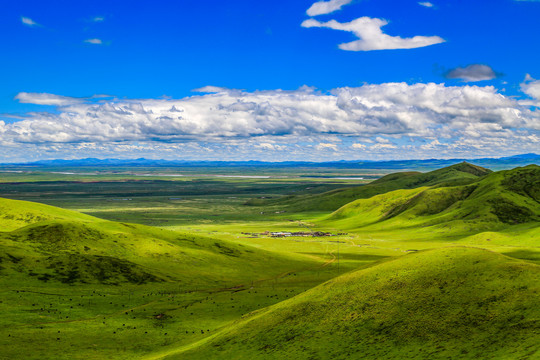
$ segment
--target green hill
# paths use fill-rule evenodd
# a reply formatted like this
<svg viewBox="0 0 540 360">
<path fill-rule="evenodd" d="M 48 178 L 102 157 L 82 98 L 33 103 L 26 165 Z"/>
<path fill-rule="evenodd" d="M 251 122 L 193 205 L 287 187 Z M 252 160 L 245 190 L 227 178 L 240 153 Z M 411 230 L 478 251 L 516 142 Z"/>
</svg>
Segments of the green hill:
<svg viewBox="0 0 540 360">
<path fill-rule="evenodd" d="M 246 204 L 253 205 L 279 206 L 285 208 L 289 211 L 333 211 L 346 204 L 358 199 L 364 199 L 391 191 L 401 189 L 411 189 L 426 186 L 438 186 L 440 187 L 461 185 L 471 183 L 488 174 L 492 171 L 464 162 L 426 173 L 412 172 L 405 172 L 390 174 L 383 177 L 369 184 L 357 187 L 342 189 L 338 189 L 320 194 L 296 196 L 289 196 L 274 200 L 261 201 L 252 200 Z"/>
<path fill-rule="evenodd" d="M 423 187 L 389 192 L 366 199 L 357 200 L 342 207 L 323 220 L 321 224 L 341 229 L 362 229 L 362 231 L 380 231 L 386 229 L 412 229 L 417 232 L 423 230 L 429 236 L 433 237 L 436 233 L 431 233 L 436 227 L 438 236 L 467 236 L 481 232 L 505 229 L 512 225 L 531 223 L 537 225 L 540 220 L 540 166 L 531 165 L 526 167 L 492 173 L 478 181 L 467 185 L 444 187 Z"/>
<path fill-rule="evenodd" d="M 301 214 L 303 222 L 247 220 L 206 229 L 213 238 L 140 225 L 108 221 L 79 213 L 30 202 L 0 199 L 0 349 L 0 359 L 164 359 L 405 359 L 540 359 L 540 307 L 540 274 L 538 244 L 540 237 L 540 167 L 534 165 L 496 173 L 464 163 L 428 173 L 394 173 L 362 187 L 303 198 L 303 206 L 321 199 L 324 206 L 345 201 L 348 190 L 364 197 L 348 203 L 323 218 Z M 305 227 L 331 232 L 337 236 L 296 236 L 276 238 L 262 234 L 263 229 L 296 231 Z M 469 247 L 447 247 L 452 243 L 486 248 L 492 251 Z"/>
<path fill-rule="evenodd" d="M 222 240 L 213 239 L 140 225 L 111 222 L 74 212 L 29 202 L 0 199 L 0 226 L 11 231 L 0 232 L 0 275 L 4 275 L 3 279 L 17 283 L 29 281 L 36 285 L 50 281 L 70 284 L 85 283 L 117 284 L 173 281 L 182 283 L 182 287 L 204 286 L 208 287 L 234 285 L 249 278 L 264 277 L 287 269 L 315 264 L 306 258 L 290 257 Z"/>
<path fill-rule="evenodd" d="M 0 228 L 11 230 L 0 232 L 0 338 L 0 359 L 134 359 L 167 346 L 177 346 L 198 341 L 251 311 L 268 306 L 333 277 L 334 271 L 319 275 L 324 260 L 317 256 L 269 251 L 233 242 L 139 225 L 108 221 L 35 203 L 0 199 L 2 205 Z"/>
<path fill-rule="evenodd" d="M 254 313 L 210 338 L 195 344 L 153 356 L 148 359 L 290 359 L 529 359 L 540 358 L 540 306 L 540 267 L 481 249 L 457 247 L 439 249 L 412 254 L 338 277 L 295 297 Z"/>
<path fill-rule="evenodd" d="M 10 231 L 31 224 L 42 221 L 51 220 L 73 220 L 89 222 L 95 222 L 97 219 L 87 215 L 47 205 L 36 203 L 0 198 L 0 232 Z"/>
</svg>

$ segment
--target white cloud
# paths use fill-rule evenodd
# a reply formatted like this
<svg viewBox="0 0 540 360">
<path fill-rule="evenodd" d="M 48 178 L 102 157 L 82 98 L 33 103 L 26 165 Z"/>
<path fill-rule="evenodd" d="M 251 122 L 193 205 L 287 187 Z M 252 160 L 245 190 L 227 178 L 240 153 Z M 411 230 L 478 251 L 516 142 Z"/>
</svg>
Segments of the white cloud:
<svg viewBox="0 0 540 360">
<path fill-rule="evenodd" d="M 320 151 L 321 150 L 329 149 L 334 151 L 338 151 L 337 146 L 336 144 L 328 143 L 319 143 L 316 147 L 316 149 Z"/>
<path fill-rule="evenodd" d="M 351 32 L 357 36 L 360 40 L 340 44 L 339 48 L 343 50 L 354 51 L 389 50 L 390 49 L 408 49 L 424 47 L 444 42 L 445 40 L 437 36 L 415 36 L 411 38 L 402 38 L 398 36 L 391 36 L 382 32 L 381 28 L 389 23 L 385 20 L 376 18 L 362 17 L 347 23 L 340 23 L 334 20 L 322 23 L 314 19 L 307 19 L 300 25 L 307 28 L 320 27 Z"/>
<path fill-rule="evenodd" d="M 378 143 L 380 143 L 389 144 L 390 142 L 391 141 L 385 138 L 380 137 L 376 137 L 374 140 Z"/>
<path fill-rule="evenodd" d="M 352 0 L 331 0 L 327 1 L 319 1 L 311 5 L 311 7 L 306 11 L 307 15 L 311 16 L 315 16 L 327 14 L 334 12 L 341 9 L 344 6 L 352 2 Z"/>
<path fill-rule="evenodd" d="M 377 85 L 366 85 L 355 88 L 340 88 L 333 90 L 331 94 L 308 93 L 303 90 L 295 91 L 276 90 L 251 92 L 223 92 L 177 99 L 108 100 L 94 101 L 49 94 L 21 93 L 16 97 L 20 102 L 61 106 L 60 114 L 41 114 L 31 120 L 32 126 L 53 120 L 75 139 L 84 140 L 99 138 L 117 141 L 128 137 L 142 140 L 152 138 L 169 139 L 226 137 L 277 136 L 305 136 L 325 134 L 339 134 L 347 136 L 373 136 L 377 142 L 389 142 L 384 136 L 406 134 L 413 136 L 425 136 L 454 131 L 467 128 L 471 124 L 497 124 L 505 128 L 527 126 L 529 114 L 515 101 L 498 93 L 493 87 L 478 87 L 474 86 L 448 87 L 441 84 L 422 84 L 388 83 Z M 20 127 L 25 122 L 18 122 Z"/>
<path fill-rule="evenodd" d="M 268 143 L 263 143 L 255 145 L 256 148 L 264 150 L 276 150 L 276 146 L 274 144 Z"/>
<path fill-rule="evenodd" d="M 21 93 L 15 98 L 22 102 L 58 106 L 55 112 L 26 113 L 23 120 L 7 123 L 0 121 L 0 145 L 4 151 L 0 157 L 20 155 L 26 156 L 35 150 L 41 154 L 69 153 L 69 149 L 91 156 L 105 156 L 121 145 L 125 154 L 140 157 L 155 150 L 174 158 L 218 156 L 222 159 L 238 157 L 259 158 L 276 154 L 274 160 L 320 160 L 324 158 L 356 158 L 359 148 L 367 156 L 416 157 L 457 157 L 469 154 L 491 156 L 513 153 L 537 151 L 540 137 L 540 112 L 519 101 L 501 94 L 493 86 L 448 86 L 430 83 L 426 84 L 387 83 L 334 89 L 329 93 L 320 93 L 306 86 L 294 91 L 274 90 L 250 92 L 224 89 L 217 93 L 209 93 L 178 99 L 140 99 L 76 98 L 49 94 Z M 523 91 L 533 98 L 540 95 L 538 80 L 530 79 L 522 85 Z M 79 144 L 94 144 L 82 148 Z"/>
<path fill-rule="evenodd" d="M 419 5 L 430 8 L 435 7 L 433 6 L 435 5 L 430 2 L 418 2 Z"/>
<path fill-rule="evenodd" d="M 490 66 L 482 64 L 472 64 L 465 67 L 458 67 L 447 72 L 445 76 L 449 79 L 460 79 L 466 82 L 474 82 L 478 81 L 491 80 L 497 78 L 497 74 L 495 72 Z"/>
<path fill-rule="evenodd" d="M 366 149 L 366 145 L 359 143 L 355 143 L 350 146 L 354 149 L 356 149 L 362 150 Z"/>
<path fill-rule="evenodd" d="M 22 16 L 21 18 L 21 22 L 25 25 L 31 27 L 41 26 L 41 25 L 37 23 L 30 18 Z"/>
<path fill-rule="evenodd" d="M 202 88 L 193 89 L 192 92 L 209 93 L 216 93 L 225 92 L 229 91 L 229 89 L 221 87 L 214 86 L 208 85 L 209 86 L 200 87 Z"/>
<path fill-rule="evenodd" d="M 540 80 L 536 80 L 532 78 L 530 74 L 527 74 L 523 83 L 520 84 L 521 89 L 524 93 L 533 98 L 537 101 L 536 106 L 540 106 Z"/>
<path fill-rule="evenodd" d="M 77 98 L 45 93 L 31 93 L 21 92 L 14 97 L 21 103 L 26 103 L 42 105 L 47 105 L 60 106 L 73 105 L 79 103 L 83 103 L 84 99 Z"/>
<path fill-rule="evenodd" d="M 92 44 L 99 45 L 103 44 L 102 40 L 97 38 L 93 38 L 91 39 L 87 39 L 83 41 L 86 43 Z"/>
<path fill-rule="evenodd" d="M 433 150 L 443 146 L 436 138 L 435 140 L 434 140 L 427 144 L 422 145 L 419 147 L 423 150 Z"/>
<path fill-rule="evenodd" d="M 101 22 L 105 21 L 105 17 L 103 16 L 96 16 L 92 18 L 91 21 L 94 22 Z"/>
<path fill-rule="evenodd" d="M 387 144 L 380 143 L 370 146 L 370 150 L 374 151 L 383 150 L 390 150 L 399 148 L 397 146 L 392 144 Z"/>
</svg>

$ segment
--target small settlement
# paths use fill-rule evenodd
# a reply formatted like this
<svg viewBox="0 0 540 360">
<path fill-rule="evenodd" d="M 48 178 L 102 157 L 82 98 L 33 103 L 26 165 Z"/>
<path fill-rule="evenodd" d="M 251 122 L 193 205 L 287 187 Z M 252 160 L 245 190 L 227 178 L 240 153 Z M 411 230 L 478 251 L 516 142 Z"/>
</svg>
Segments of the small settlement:
<svg viewBox="0 0 540 360">
<path fill-rule="evenodd" d="M 307 232 L 302 231 L 298 232 L 283 232 L 285 231 L 274 232 L 266 231 L 261 233 L 252 233 L 242 232 L 243 235 L 254 237 L 262 236 L 279 237 L 326 237 L 342 235 L 346 235 L 346 233 L 333 234 L 329 232 L 323 232 L 319 231 Z"/>
</svg>

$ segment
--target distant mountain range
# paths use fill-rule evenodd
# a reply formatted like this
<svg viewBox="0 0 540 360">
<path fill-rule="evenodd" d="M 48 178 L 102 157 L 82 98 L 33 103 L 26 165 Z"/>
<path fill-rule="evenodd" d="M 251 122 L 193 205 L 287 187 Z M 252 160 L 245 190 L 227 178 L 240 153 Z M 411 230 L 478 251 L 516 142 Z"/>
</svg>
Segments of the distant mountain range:
<svg viewBox="0 0 540 360">
<path fill-rule="evenodd" d="M 2 164 L 2 166 L 49 167 L 69 167 L 118 166 L 141 167 L 314 167 L 358 169 L 432 170 L 465 161 L 481 166 L 496 170 L 532 164 L 540 164 L 540 155 L 532 153 L 496 158 L 462 159 L 439 159 L 405 160 L 374 161 L 364 160 L 347 160 L 328 162 L 308 162 L 294 161 L 276 162 L 254 161 L 203 161 L 181 160 L 157 160 L 141 158 L 137 159 L 104 159 L 90 158 L 70 160 L 59 159 L 55 160 L 43 160 L 34 162 Z"/>
</svg>

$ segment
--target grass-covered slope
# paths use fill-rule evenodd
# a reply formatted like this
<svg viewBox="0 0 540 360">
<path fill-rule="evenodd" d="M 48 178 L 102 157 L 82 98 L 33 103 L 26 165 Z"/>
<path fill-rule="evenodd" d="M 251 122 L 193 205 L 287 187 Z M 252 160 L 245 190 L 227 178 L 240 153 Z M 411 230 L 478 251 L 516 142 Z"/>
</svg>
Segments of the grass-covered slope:
<svg viewBox="0 0 540 360">
<path fill-rule="evenodd" d="M 472 248 L 454 247 L 415 253 L 341 276 L 288 300 L 252 314 L 209 339 L 151 358 L 188 359 L 400 359 L 534 359 L 540 357 L 540 267 L 484 250 Z"/>
<path fill-rule="evenodd" d="M 204 286 L 208 287 L 234 285 L 251 278 L 265 277 L 296 267 L 311 266 L 315 263 L 306 259 L 293 258 L 230 242 L 139 225 L 110 222 L 74 212 L 29 202 L 1 199 L 0 204 L 5 205 L 0 210 L 0 224 L 5 230 L 19 226 L 15 230 L 0 232 L 0 275 L 4 280 L 21 284 L 27 283 L 37 285 L 49 282 L 59 282 L 69 284 L 97 283 L 108 284 L 159 282 L 179 282 L 182 287 Z"/>
<path fill-rule="evenodd" d="M 245 314 L 293 296 L 334 276 L 333 270 L 319 275 L 324 260 L 316 256 L 269 251 L 228 241 L 145 226 L 107 221 L 69 211 L 28 202 L 0 200 L 4 204 L 8 204 L 0 214 L 7 215 L 7 220 L 0 220 L 0 226 L 7 222 L 9 230 L 0 233 L 0 359 L 57 360 L 90 359 L 136 359 L 160 349 L 193 343 L 212 334 Z"/>
<path fill-rule="evenodd" d="M 37 203 L 13 200 L 0 198 L 0 232 L 10 231 L 34 223 L 49 220 L 72 220 L 90 222 L 98 220 L 87 215 L 55 207 Z"/>
<path fill-rule="evenodd" d="M 492 171 L 465 162 L 426 173 L 412 172 L 405 172 L 390 174 L 383 177 L 369 184 L 357 187 L 342 189 L 338 189 L 320 194 L 296 196 L 290 196 L 279 199 L 262 202 L 253 200 L 247 205 L 271 205 L 280 206 L 288 209 L 288 211 L 333 211 L 346 204 L 358 199 L 365 199 L 380 194 L 399 189 L 411 189 L 426 186 L 453 186 L 471 183 L 488 174 Z"/>
<path fill-rule="evenodd" d="M 476 182 L 466 185 L 446 187 L 424 187 L 406 190 L 398 190 L 349 203 L 336 211 L 323 221 L 322 224 L 342 229 L 354 229 L 373 230 L 406 228 L 425 229 L 435 226 L 448 235 L 468 236 L 480 232 L 504 229 L 511 225 L 530 223 L 537 224 L 540 220 L 540 166 L 531 165 L 526 167 L 493 173 Z"/>
</svg>

